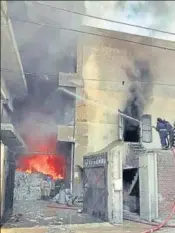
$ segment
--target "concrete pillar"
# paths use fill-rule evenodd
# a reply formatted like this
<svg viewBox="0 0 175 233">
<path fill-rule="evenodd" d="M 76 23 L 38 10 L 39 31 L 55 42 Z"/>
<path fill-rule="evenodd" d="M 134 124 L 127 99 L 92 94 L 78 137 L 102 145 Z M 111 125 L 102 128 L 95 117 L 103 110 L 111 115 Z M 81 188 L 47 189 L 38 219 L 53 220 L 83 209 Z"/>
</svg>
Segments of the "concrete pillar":
<svg viewBox="0 0 175 233">
<path fill-rule="evenodd" d="M 158 217 L 158 198 L 157 169 L 157 154 L 153 151 L 147 151 L 147 152 L 139 156 L 139 173 L 140 203 L 140 216 L 142 219 L 150 222 Z"/>
<path fill-rule="evenodd" d="M 123 182 L 122 178 L 123 174 L 122 163 L 122 145 L 118 145 L 110 150 L 108 153 L 108 201 L 108 216 L 109 222 L 115 224 L 119 224 L 123 223 Z"/>
<path fill-rule="evenodd" d="M 1 200 L 1 218 L 2 218 L 4 210 L 4 204 L 5 188 L 5 162 L 6 148 L 4 144 L 3 144 L 1 140 L 1 196 L 0 194 Z"/>
</svg>

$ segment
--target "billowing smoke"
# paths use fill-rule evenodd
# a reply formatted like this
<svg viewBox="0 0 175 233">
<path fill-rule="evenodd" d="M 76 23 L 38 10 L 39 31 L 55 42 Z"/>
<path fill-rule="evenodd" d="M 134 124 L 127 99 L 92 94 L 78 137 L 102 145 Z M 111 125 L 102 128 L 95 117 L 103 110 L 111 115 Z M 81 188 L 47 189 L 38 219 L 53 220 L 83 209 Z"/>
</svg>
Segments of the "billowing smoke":
<svg viewBox="0 0 175 233">
<path fill-rule="evenodd" d="M 97 16 L 102 18 L 109 19 L 121 22 L 153 28 L 170 32 L 174 33 L 175 29 L 174 17 L 175 13 L 175 3 L 170 1 L 85 1 L 86 12 L 90 15 Z M 145 36 L 149 36 L 162 39 L 175 41 L 175 36 L 173 35 L 166 34 L 159 32 L 148 30 L 143 29 L 135 27 L 131 27 L 126 25 L 110 22 L 103 20 L 94 19 L 89 17 L 84 17 L 84 24 L 91 26 L 93 26 L 110 30 L 118 31 Z"/>
<path fill-rule="evenodd" d="M 50 115 L 48 115 L 38 112 L 29 112 L 27 116 L 20 122 L 20 125 L 19 130 L 22 135 L 25 135 L 26 133 L 36 138 L 41 138 L 48 137 L 49 135 L 57 133 L 57 129 L 55 126 L 56 123 L 54 118 Z"/>
<path fill-rule="evenodd" d="M 59 72 L 72 73 L 76 73 L 77 49 L 77 33 L 60 29 L 61 28 L 76 28 L 81 24 L 82 20 L 81 16 L 76 16 L 73 14 L 56 9 L 57 7 L 84 12 L 84 2 L 52 1 L 46 2 L 26 1 L 22 2 L 16 1 L 9 1 L 8 4 L 9 15 L 11 18 L 15 36 L 20 54 L 28 88 L 28 95 L 14 100 L 14 104 L 15 110 L 13 120 L 20 133 L 25 134 L 30 134 L 37 139 L 55 133 L 58 124 L 73 124 L 74 121 L 73 98 L 67 97 L 67 98 L 57 91 Z"/>
<path fill-rule="evenodd" d="M 82 23 L 82 17 L 68 12 L 60 11 L 57 7 L 70 10 L 79 11 L 85 14 L 84 2 L 80 2 L 72 1 L 74 2 L 64 1 L 30 1 L 26 2 L 10 1 L 9 4 L 9 13 L 12 20 L 13 26 L 18 44 L 18 46 L 22 59 L 24 70 L 28 72 L 38 73 L 43 74 L 47 73 L 48 74 L 57 76 L 59 72 L 76 72 L 76 66 L 77 38 L 77 34 L 78 33 L 62 29 L 60 28 L 78 28 Z M 33 24 L 29 22 L 34 22 Z"/>
<path fill-rule="evenodd" d="M 149 63 L 146 61 L 136 61 L 135 60 L 133 69 L 128 69 L 130 68 L 125 69 L 128 79 L 131 83 L 128 94 L 128 97 L 124 111 L 127 115 L 139 120 L 140 120 L 144 110 L 146 104 L 152 92 L 152 79 L 151 72 L 149 67 Z M 135 121 L 130 120 L 126 120 L 126 127 L 130 128 L 130 129 L 134 126 L 138 125 L 139 124 Z"/>
</svg>

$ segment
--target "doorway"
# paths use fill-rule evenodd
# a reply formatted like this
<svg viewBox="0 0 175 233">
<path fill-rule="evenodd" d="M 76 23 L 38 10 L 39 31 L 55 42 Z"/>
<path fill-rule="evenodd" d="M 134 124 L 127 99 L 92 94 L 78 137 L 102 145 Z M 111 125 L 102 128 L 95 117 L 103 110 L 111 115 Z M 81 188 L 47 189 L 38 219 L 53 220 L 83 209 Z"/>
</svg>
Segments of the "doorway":
<svg viewBox="0 0 175 233">
<path fill-rule="evenodd" d="M 57 143 L 57 153 L 63 156 L 64 156 L 66 163 L 66 177 L 64 181 L 64 184 L 66 189 L 70 189 L 72 191 L 73 186 L 73 182 L 74 162 L 74 143 L 65 141 L 60 141 L 58 142 Z"/>
<path fill-rule="evenodd" d="M 139 198 L 140 194 L 139 185 L 139 180 L 138 169 L 136 168 L 132 168 L 130 169 L 124 169 L 123 172 L 123 202 L 124 216 L 125 218 L 125 214 L 131 213 L 130 216 L 133 213 L 139 215 L 140 213 L 140 205 Z"/>
</svg>

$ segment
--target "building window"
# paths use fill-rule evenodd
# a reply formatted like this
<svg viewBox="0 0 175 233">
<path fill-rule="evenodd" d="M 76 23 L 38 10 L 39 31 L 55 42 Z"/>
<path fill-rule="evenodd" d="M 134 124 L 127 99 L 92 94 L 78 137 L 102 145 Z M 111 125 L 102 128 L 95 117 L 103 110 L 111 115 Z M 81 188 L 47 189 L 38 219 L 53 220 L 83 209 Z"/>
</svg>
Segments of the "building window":
<svg viewBox="0 0 175 233">
<path fill-rule="evenodd" d="M 148 143 L 152 142 L 152 122 L 151 115 L 146 114 L 141 117 L 140 123 L 123 117 L 123 116 L 119 114 L 118 116 L 119 122 L 118 124 L 119 128 L 119 139 L 124 141 L 127 142 L 131 142 L 135 143 L 142 142 Z"/>
</svg>

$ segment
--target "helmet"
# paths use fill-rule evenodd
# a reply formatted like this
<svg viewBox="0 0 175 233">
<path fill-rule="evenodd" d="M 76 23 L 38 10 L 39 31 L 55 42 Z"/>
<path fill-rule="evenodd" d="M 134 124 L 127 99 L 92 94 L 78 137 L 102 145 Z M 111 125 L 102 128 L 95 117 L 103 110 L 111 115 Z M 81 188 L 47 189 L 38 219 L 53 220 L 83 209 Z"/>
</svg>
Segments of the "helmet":
<svg viewBox="0 0 175 233">
<path fill-rule="evenodd" d="M 158 122 L 162 122 L 162 119 L 161 118 L 157 118 L 157 120 Z"/>
</svg>

